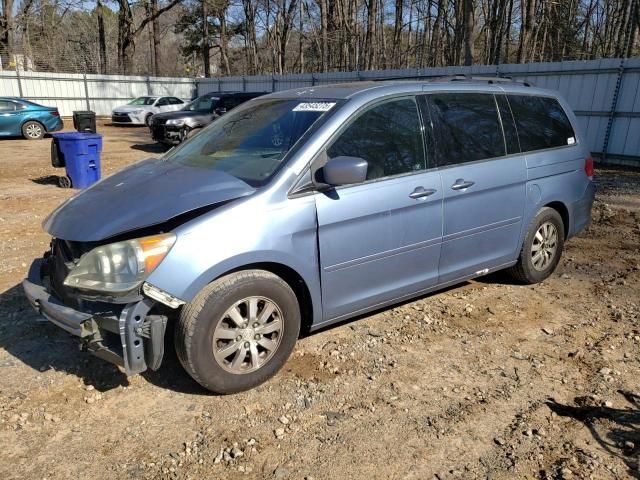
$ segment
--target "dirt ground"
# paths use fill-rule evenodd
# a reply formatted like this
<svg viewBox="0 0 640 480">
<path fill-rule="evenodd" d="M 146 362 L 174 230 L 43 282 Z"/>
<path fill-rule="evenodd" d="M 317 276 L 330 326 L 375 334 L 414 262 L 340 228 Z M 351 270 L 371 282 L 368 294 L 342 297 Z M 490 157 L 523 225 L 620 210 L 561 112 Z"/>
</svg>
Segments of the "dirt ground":
<svg viewBox="0 0 640 480">
<path fill-rule="evenodd" d="M 45 252 L 49 238 L 40 228 L 45 216 L 73 192 L 57 188 L 49 157 L 50 141 L 0 140 L 0 479 L 134 478 L 207 479 L 248 478 L 322 479 L 577 478 L 616 479 L 640 477 L 640 173 L 620 170 L 597 170 L 598 193 L 592 226 L 570 241 L 557 272 L 546 283 L 522 287 L 497 274 L 352 321 L 302 339 L 282 371 L 268 383 L 246 393 L 229 396 L 209 395 L 185 374 L 170 347 L 161 370 L 128 378 L 113 366 L 78 350 L 74 339 L 47 322 L 41 322 L 22 297 L 19 285 L 31 260 Z M 115 128 L 100 124 L 104 136 L 103 171 L 106 175 L 136 160 L 161 153 L 151 143 L 146 128 Z"/>
</svg>

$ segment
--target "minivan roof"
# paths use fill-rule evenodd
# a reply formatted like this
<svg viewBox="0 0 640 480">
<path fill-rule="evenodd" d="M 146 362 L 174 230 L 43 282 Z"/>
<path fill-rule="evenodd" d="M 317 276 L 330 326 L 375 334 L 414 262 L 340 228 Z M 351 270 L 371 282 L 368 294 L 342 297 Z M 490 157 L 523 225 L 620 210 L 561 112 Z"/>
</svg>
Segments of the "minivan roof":
<svg viewBox="0 0 640 480">
<path fill-rule="evenodd" d="M 488 77 L 479 79 L 454 77 L 443 77 L 421 80 L 363 81 L 298 88 L 271 93 L 267 96 L 273 98 L 301 98 L 336 99 L 348 99 L 365 93 L 370 94 L 387 95 L 395 93 L 404 93 L 425 91 L 452 90 L 472 91 L 476 89 L 480 91 L 490 91 L 512 93 L 524 93 L 548 96 L 556 96 L 554 91 L 534 87 L 527 83 L 514 81 L 509 79 Z"/>
</svg>

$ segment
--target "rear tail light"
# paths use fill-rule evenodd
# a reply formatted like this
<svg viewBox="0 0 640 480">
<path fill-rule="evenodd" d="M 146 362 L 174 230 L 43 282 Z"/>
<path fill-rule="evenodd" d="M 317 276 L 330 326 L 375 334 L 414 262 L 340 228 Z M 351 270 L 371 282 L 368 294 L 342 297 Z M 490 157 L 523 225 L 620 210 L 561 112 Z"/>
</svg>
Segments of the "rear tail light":
<svg viewBox="0 0 640 480">
<path fill-rule="evenodd" d="M 49 113 L 53 116 L 57 117 L 59 116 L 59 112 L 57 111 L 52 111 Z"/>
<path fill-rule="evenodd" d="M 594 175 L 594 166 L 592 157 L 587 157 L 585 160 L 585 165 L 584 169 L 587 176 L 590 180 L 592 180 Z"/>
</svg>

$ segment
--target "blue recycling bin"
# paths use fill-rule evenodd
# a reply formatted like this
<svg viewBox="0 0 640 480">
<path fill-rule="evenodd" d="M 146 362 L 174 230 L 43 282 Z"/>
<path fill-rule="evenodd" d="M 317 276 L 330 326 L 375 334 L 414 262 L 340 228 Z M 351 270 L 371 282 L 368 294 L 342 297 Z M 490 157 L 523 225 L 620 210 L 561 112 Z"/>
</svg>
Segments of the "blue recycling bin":
<svg viewBox="0 0 640 480">
<path fill-rule="evenodd" d="M 84 189 L 95 183 L 99 180 L 101 175 L 100 156 L 102 148 L 102 135 L 94 133 L 74 132 L 53 133 L 54 141 L 57 145 L 57 153 L 62 157 L 60 163 L 65 166 L 66 176 L 59 179 L 59 186 L 68 188 L 71 187 L 79 189 Z"/>
</svg>

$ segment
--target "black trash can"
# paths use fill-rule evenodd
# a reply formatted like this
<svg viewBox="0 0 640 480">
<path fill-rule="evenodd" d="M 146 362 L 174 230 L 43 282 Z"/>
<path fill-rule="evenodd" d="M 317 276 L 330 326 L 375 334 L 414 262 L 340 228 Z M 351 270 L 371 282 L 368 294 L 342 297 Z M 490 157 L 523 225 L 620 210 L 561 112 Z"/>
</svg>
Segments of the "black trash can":
<svg viewBox="0 0 640 480">
<path fill-rule="evenodd" d="M 91 111 L 73 111 L 73 124 L 75 129 L 79 132 L 96 133 L 96 116 L 95 112 Z"/>
</svg>

